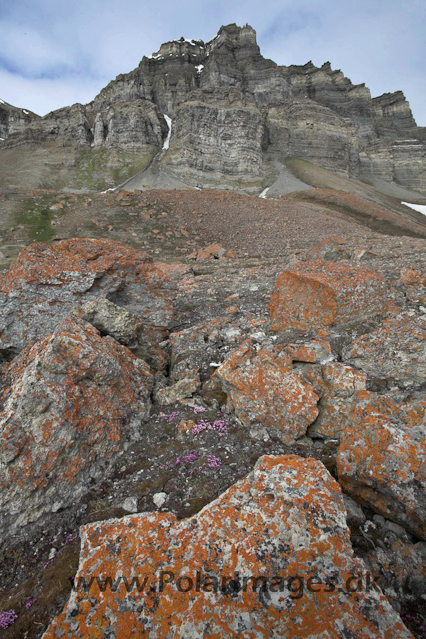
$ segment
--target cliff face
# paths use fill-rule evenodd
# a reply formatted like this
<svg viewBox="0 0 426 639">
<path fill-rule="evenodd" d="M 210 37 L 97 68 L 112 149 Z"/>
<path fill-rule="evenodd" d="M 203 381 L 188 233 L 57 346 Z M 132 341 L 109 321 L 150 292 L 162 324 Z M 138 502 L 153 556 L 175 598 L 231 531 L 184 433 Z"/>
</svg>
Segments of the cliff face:
<svg viewBox="0 0 426 639">
<path fill-rule="evenodd" d="M 144 57 L 135 71 L 116 77 L 88 106 L 77 105 L 57 111 L 16 131 L 4 145 L 8 147 L 31 142 L 41 143 L 56 139 L 65 144 L 89 149 L 102 147 L 137 151 L 141 157 L 151 157 L 161 150 L 169 132 L 164 114 L 173 120 L 169 151 L 159 156 L 159 164 L 176 172 L 191 185 L 193 181 L 204 183 L 236 177 L 245 182 L 258 182 L 267 175 L 269 159 L 301 158 L 350 177 L 379 178 L 396 182 L 406 187 L 426 192 L 426 149 L 424 132 L 416 126 L 409 104 L 401 91 L 373 98 L 364 84 L 355 85 L 339 70 L 333 70 L 329 62 L 318 68 L 310 62 L 302 66 L 279 66 L 261 55 L 253 28 L 234 25 L 223 26 L 210 42 L 181 39 L 163 44 L 151 57 Z"/>
<path fill-rule="evenodd" d="M 34 121 L 40 118 L 39 116 L 27 110 L 18 108 L 11 105 L 0 99 L 0 142 L 6 139 L 11 135 L 20 131 L 21 131 Z"/>
</svg>

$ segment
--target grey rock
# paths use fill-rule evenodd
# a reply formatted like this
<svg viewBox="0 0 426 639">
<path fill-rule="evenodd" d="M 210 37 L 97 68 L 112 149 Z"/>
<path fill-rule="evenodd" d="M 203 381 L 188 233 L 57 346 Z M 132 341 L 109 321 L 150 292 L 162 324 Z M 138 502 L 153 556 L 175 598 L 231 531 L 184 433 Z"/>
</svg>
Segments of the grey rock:
<svg viewBox="0 0 426 639">
<path fill-rule="evenodd" d="M 10 135 L 21 132 L 33 122 L 39 119 L 41 117 L 34 113 L 25 109 L 18 108 L 11 105 L 0 99 L 0 142 L 5 141 Z"/>
<path fill-rule="evenodd" d="M 414 544 L 414 548 L 426 559 L 426 542 L 422 541 L 421 541 Z"/>
<path fill-rule="evenodd" d="M 408 538 L 407 531 L 400 525 L 389 520 L 386 520 L 382 530 L 383 532 L 387 532 L 389 531 L 395 534 L 397 538 L 401 539 L 405 539 Z"/>
<path fill-rule="evenodd" d="M 379 528 L 383 528 L 383 525 L 384 527 L 386 521 L 384 517 L 380 515 L 376 514 L 373 517 L 373 521 Z"/>
<path fill-rule="evenodd" d="M 138 510 L 138 501 L 136 497 L 129 497 L 124 500 L 124 501 L 122 505 L 123 509 L 128 512 L 132 513 L 136 513 Z"/>
<path fill-rule="evenodd" d="M 110 337 L 101 338 L 97 330 L 86 322 L 65 320 L 54 333 L 24 350 L 10 365 L 9 373 L 11 382 L 3 392 L 0 419 L 0 538 L 12 535 L 21 527 L 77 502 L 93 483 L 103 481 L 128 442 L 139 440 L 142 436 L 141 425 L 149 413 L 153 378 L 146 363 L 132 356 L 130 352 Z"/>
<path fill-rule="evenodd" d="M 343 499 L 347 515 L 347 522 L 349 526 L 354 525 L 361 525 L 366 521 L 366 517 L 361 507 L 349 496 L 344 494 Z"/>
<path fill-rule="evenodd" d="M 163 492 L 161 492 L 153 495 L 153 501 L 157 508 L 161 508 L 164 504 L 167 498 L 167 494 Z"/>
</svg>

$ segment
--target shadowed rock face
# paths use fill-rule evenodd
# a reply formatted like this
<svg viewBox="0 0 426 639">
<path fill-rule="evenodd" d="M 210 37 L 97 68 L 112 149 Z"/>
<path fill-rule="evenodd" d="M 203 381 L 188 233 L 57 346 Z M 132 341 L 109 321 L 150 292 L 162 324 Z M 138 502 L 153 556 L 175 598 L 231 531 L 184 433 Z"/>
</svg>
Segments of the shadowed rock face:
<svg viewBox="0 0 426 639">
<path fill-rule="evenodd" d="M 421 130 L 417 128 L 409 104 L 401 91 L 372 98 L 364 84 L 355 85 L 339 70 L 332 70 L 329 61 L 317 69 L 311 62 L 301 66 L 279 66 L 261 55 L 253 27 L 232 24 L 220 28 L 217 36 L 208 42 L 181 39 L 163 44 L 157 53 L 143 59 L 136 69 L 115 79 L 87 106 L 77 105 L 54 112 L 21 130 L 22 126 L 9 131 L 15 133 L 3 144 L 7 147 L 32 143 L 41 144 L 54 140 L 84 148 L 102 148 L 135 149 L 149 161 L 161 149 L 169 131 L 163 113 L 172 118 L 172 134 L 169 151 L 158 158 L 160 165 L 178 172 L 181 179 L 194 183 L 214 181 L 223 176 L 238 176 L 243 183 L 263 178 L 270 169 L 268 152 L 282 160 L 289 157 L 305 159 L 349 177 L 381 178 L 426 193 L 426 148 Z"/>
<path fill-rule="evenodd" d="M 253 471 L 193 518 L 178 521 L 173 515 L 148 513 L 88 525 L 81 528 L 82 546 L 79 570 L 75 580 L 103 575 L 115 580 L 119 576 L 130 581 L 135 577 L 148 576 L 149 584 L 145 592 L 126 592 L 124 582 L 114 594 L 109 588 L 104 593 L 75 591 L 64 610 L 53 622 L 44 635 L 45 639 L 67 636 L 86 637 L 99 632 L 104 636 L 127 637 L 129 633 L 161 637 L 246 636 L 279 637 L 357 636 L 407 639 L 411 636 L 380 590 L 373 590 L 350 596 L 339 587 L 332 591 L 325 584 L 334 576 L 342 584 L 355 573 L 365 573 L 363 562 L 353 557 L 342 496 L 338 486 L 319 461 L 290 455 L 279 457 L 264 456 L 257 463 Z M 149 590 L 162 571 L 169 582 L 161 592 Z M 302 576 L 314 583 L 313 591 L 295 592 Z M 260 577 L 257 587 L 253 587 L 253 580 Z M 201 584 L 196 588 L 197 570 Z M 294 576 L 300 577 L 298 582 L 290 582 Z M 261 589 L 262 577 L 267 586 Z"/>
</svg>

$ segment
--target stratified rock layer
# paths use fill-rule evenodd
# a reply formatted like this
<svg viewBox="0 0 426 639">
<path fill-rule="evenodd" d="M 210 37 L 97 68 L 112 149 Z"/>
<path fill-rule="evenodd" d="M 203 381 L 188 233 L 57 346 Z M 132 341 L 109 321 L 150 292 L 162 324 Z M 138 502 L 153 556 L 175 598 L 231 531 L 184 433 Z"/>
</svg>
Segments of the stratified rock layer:
<svg viewBox="0 0 426 639">
<path fill-rule="evenodd" d="M 129 350 L 110 337 L 102 338 L 97 330 L 87 323 L 65 320 L 52 334 L 28 347 L 13 361 L 6 373 L 10 383 L 1 396 L 0 431 L 0 538 L 12 534 L 20 527 L 76 502 L 87 491 L 91 481 L 102 479 L 119 453 L 124 451 L 126 443 L 142 438 L 141 425 L 150 408 L 150 394 L 153 382 L 148 365 L 131 354 Z"/>
<path fill-rule="evenodd" d="M 319 68 L 312 64 L 280 66 L 262 56 L 256 41 L 256 31 L 251 27 L 231 24 L 221 27 L 217 35 L 209 42 L 181 39 L 165 43 L 150 57 L 144 57 L 135 70 L 118 76 L 87 105 L 77 104 L 51 113 L 35 122 L 28 116 L 27 126 L 10 129 L 11 136 L 2 144 L 6 147 L 57 142 L 96 154 L 98 149 L 138 150 L 138 157 L 146 160 L 145 167 L 157 152 L 159 166 L 179 172 L 179 177 L 194 186 L 199 183 L 216 184 L 227 176 L 232 187 L 241 189 L 241 183 L 260 187 L 263 180 L 272 180 L 270 159 L 301 158 L 349 177 L 387 180 L 426 193 L 426 146 L 422 129 L 416 126 L 409 104 L 401 91 L 373 98 L 365 84 L 354 85 L 340 70 L 333 70 L 328 61 Z M 165 117 L 170 118 L 172 131 L 168 153 L 160 153 L 169 132 Z"/>
<path fill-rule="evenodd" d="M 113 636 L 117 639 L 133 636 L 168 637 L 238 636 L 277 637 L 361 637 L 407 638 L 411 636 L 381 592 L 373 588 L 354 594 L 345 592 L 345 586 L 355 573 L 366 580 L 364 564 L 353 556 L 342 497 L 338 485 L 319 461 L 292 456 L 262 457 L 248 477 L 236 484 L 193 518 L 179 521 L 171 514 L 144 514 L 90 524 L 81 528 L 82 546 L 80 565 L 75 581 L 95 579 L 89 590 L 76 588 L 64 610 L 53 622 L 44 635 L 45 639 L 64 637 Z M 122 581 L 114 593 L 110 588 L 100 593 L 96 577 Z M 131 592 L 127 592 L 124 581 L 130 584 L 137 576 L 141 585 L 146 576 L 145 589 L 138 592 L 134 581 Z M 163 591 L 158 590 L 163 574 Z"/>
</svg>

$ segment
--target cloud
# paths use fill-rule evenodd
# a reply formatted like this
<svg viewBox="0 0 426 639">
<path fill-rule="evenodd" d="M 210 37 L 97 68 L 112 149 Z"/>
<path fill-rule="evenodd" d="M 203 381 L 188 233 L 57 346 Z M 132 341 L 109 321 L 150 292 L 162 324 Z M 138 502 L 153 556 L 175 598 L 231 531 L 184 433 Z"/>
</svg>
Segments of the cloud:
<svg viewBox="0 0 426 639">
<path fill-rule="evenodd" d="M 221 25 L 235 22 L 241 25 L 249 22 L 256 30 L 262 53 L 280 64 L 302 64 L 311 59 L 318 65 L 330 60 L 333 68 L 339 68 L 355 83 L 365 82 L 374 95 L 402 89 L 409 100 L 418 123 L 426 126 L 426 107 L 424 103 L 426 8 L 423 0 L 356 0 L 325 0 L 319 4 L 316 0 L 234 0 L 188 0 L 184 3 L 175 3 L 170 0 L 154 3 L 143 0 L 66 0 L 21 0 L 4 6 L 0 20 L 0 97 L 11 103 L 31 109 L 41 114 L 77 101 L 84 103 L 91 100 L 101 88 L 120 73 L 125 73 L 136 67 L 142 57 L 156 51 L 163 42 L 182 36 L 210 40 Z"/>
</svg>

